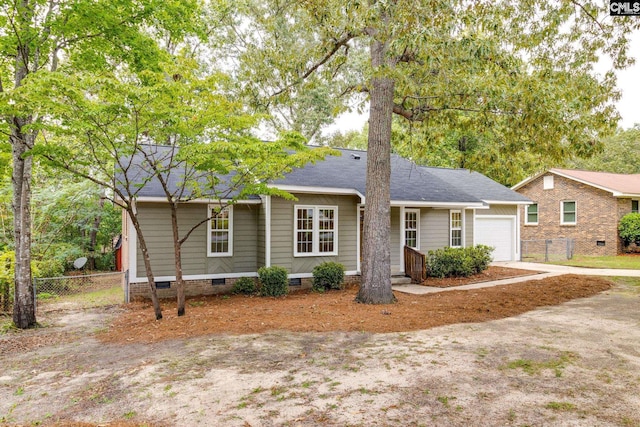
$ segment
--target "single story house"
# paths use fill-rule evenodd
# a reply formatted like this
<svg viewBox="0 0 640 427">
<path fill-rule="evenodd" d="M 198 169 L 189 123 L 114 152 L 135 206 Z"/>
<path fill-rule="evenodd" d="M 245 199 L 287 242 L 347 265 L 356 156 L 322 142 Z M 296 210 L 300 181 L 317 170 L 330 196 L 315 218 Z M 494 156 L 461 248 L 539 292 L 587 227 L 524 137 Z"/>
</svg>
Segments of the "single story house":
<svg viewBox="0 0 640 427">
<path fill-rule="evenodd" d="M 602 256 L 619 254 L 622 250 L 622 243 L 617 229 L 620 219 L 628 213 L 637 212 L 640 199 L 640 174 L 622 174 L 564 169 L 551 169 L 526 179 L 511 188 L 534 202 L 521 208 L 521 237 L 524 244 L 529 241 L 565 238 L 573 240 L 573 253 L 577 254 Z"/>
<path fill-rule="evenodd" d="M 341 156 L 327 156 L 324 160 L 293 171 L 271 185 L 288 192 L 298 199 L 293 201 L 273 196 L 258 195 L 239 201 L 225 209 L 223 215 L 198 228 L 184 244 L 182 249 L 184 278 L 188 281 L 187 294 L 206 294 L 228 289 L 236 279 L 244 276 L 255 277 L 261 266 L 281 266 L 287 268 L 291 285 L 309 285 L 314 266 L 325 261 L 336 261 L 343 264 L 348 278 L 357 280 L 361 266 L 362 225 L 365 199 L 367 151 L 340 149 Z M 478 173 L 467 170 L 424 167 L 393 154 L 391 168 L 391 260 L 393 273 L 403 274 L 403 246 L 408 245 L 422 252 L 445 247 L 461 247 L 483 244 L 495 247 L 494 260 L 519 260 L 519 207 L 531 203 L 528 198 Z M 158 183 L 151 179 L 141 190 L 136 200 L 138 216 L 147 242 L 160 296 L 170 296 L 175 278 L 170 213 Z M 132 224 L 125 214 L 123 225 L 123 268 L 129 271 L 129 296 L 147 295 L 145 271 Z M 184 231 L 206 218 L 212 210 L 219 206 L 218 201 L 196 200 L 183 204 L 179 210 L 179 225 Z"/>
</svg>

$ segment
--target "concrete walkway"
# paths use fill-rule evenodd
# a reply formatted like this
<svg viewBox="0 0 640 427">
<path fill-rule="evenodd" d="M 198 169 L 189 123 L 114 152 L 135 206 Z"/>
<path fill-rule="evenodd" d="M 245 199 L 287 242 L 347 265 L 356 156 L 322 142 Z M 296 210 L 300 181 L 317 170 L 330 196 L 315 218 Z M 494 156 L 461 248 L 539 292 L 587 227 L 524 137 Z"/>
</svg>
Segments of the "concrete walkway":
<svg viewBox="0 0 640 427">
<path fill-rule="evenodd" d="M 476 289 L 480 288 L 503 285 L 541 279 L 567 274 L 571 274 L 597 276 L 613 276 L 640 277 L 640 269 L 636 270 L 626 269 L 602 269 L 575 267 L 547 264 L 543 264 L 524 262 L 495 262 L 490 265 L 525 270 L 531 270 L 532 274 L 530 275 L 493 281 L 483 282 L 460 286 L 444 288 L 426 286 L 414 284 L 394 285 L 392 289 L 399 292 L 414 294 L 427 294 L 447 291 Z"/>
</svg>

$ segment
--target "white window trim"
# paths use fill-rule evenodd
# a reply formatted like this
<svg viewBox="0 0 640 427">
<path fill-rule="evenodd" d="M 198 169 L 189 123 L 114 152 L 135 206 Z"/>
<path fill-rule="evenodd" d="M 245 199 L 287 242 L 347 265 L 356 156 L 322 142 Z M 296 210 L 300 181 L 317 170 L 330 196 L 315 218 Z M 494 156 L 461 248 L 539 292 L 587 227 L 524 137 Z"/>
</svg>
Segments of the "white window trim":
<svg viewBox="0 0 640 427">
<path fill-rule="evenodd" d="M 536 203 L 535 203 L 531 205 L 525 205 L 525 216 L 524 221 L 525 225 L 539 225 L 540 206 Z M 537 211 L 536 216 L 538 220 L 534 222 L 529 222 L 529 208 L 534 205 L 537 206 Z"/>
<path fill-rule="evenodd" d="M 411 209 L 405 208 L 402 217 L 402 236 L 403 246 L 406 245 L 406 230 L 407 232 L 406 223 L 406 217 L 407 213 L 416 213 L 416 247 L 412 248 L 416 250 L 420 250 L 420 209 Z"/>
<path fill-rule="evenodd" d="M 228 257 L 233 256 L 233 207 L 234 206 L 230 205 L 223 208 L 223 210 L 228 210 L 229 214 L 229 225 L 228 229 L 229 237 L 228 251 L 224 252 L 211 252 L 211 238 L 213 230 L 212 229 L 212 217 L 207 222 L 207 257 Z M 208 209 L 207 213 L 210 217 L 213 209 L 220 208 L 220 205 L 216 204 L 211 204 L 206 208 Z"/>
<path fill-rule="evenodd" d="M 543 177 L 543 190 L 550 190 L 554 188 L 554 176 L 552 175 L 548 175 Z"/>
<path fill-rule="evenodd" d="M 449 210 L 449 247 L 455 248 L 464 247 L 464 238 L 465 240 L 464 231 L 464 216 L 462 210 Z M 452 223 L 452 213 L 460 213 L 460 228 L 453 228 Z M 454 246 L 452 243 L 453 238 L 452 233 L 455 230 L 460 230 L 460 241 L 461 239 L 460 245 Z"/>
<path fill-rule="evenodd" d="M 575 225 L 577 224 L 578 214 L 577 201 L 573 200 L 562 200 L 564 201 L 560 201 L 560 224 L 563 225 Z M 575 221 L 571 222 L 565 222 L 564 219 L 564 204 L 567 203 L 572 203 L 570 202 L 574 203 L 575 209 Z"/>
<path fill-rule="evenodd" d="M 312 205 L 294 205 L 293 220 L 293 251 L 294 257 L 330 256 L 338 256 L 338 206 Z M 318 211 L 321 209 L 330 209 L 334 210 L 334 225 L 333 229 L 334 237 L 334 250 L 331 252 L 319 252 L 319 218 Z M 312 238 L 312 252 L 298 252 L 297 247 L 298 247 L 297 236 L 298 231 L 301 231 L 297 228 L 298 222 L 297 214 L 299 209 L 313 209 Z"/>
</svg>

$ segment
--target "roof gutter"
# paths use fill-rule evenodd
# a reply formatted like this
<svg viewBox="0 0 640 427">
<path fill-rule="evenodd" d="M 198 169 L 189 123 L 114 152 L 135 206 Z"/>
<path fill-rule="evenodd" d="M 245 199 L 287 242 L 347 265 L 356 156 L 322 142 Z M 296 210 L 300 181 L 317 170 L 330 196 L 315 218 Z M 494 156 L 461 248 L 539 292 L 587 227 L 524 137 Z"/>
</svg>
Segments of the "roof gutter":
<svg viewBox="0 0 640 427">
<path fill-rule="evenodd" d="M 534 202 L 529 200 L 530 201 L 510 201 L 490 200 L 482 200 L 486 203 L 492 205 L 498 204 L 499 205 L 516 205 L 514 206 L 523 205 L 529 205 L 534 204 Z"/>
<path fill-rule="evenodd" d="M 209 204 L 218 203 L 229 203 L 233 202 L 235 204 L 260 204 L 263 202 L 259 199 L 244 199 L 240 200 L 226 199 L 207 199 L 201 198 L 197 199 L 186 200 L 179 203 L 205 203 Z M 167 203 L 167 197 L 144 196 L 139 197 L 135 197 L 136 202 L 159 203 Z"/>
</svg>

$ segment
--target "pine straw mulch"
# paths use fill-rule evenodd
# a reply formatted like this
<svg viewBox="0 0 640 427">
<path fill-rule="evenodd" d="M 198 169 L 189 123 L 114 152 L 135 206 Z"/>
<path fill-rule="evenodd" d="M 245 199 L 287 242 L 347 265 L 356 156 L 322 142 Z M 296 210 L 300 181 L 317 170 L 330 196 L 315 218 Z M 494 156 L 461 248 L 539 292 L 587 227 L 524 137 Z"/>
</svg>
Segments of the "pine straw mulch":
<svg viewBox="0 0 640 427">
<path fill-rule="evenodd" d="M 505 279 L 523 276 L 539 274 L 539 272 L 528 270 L 510 268 L 494 266 L 490 266 L 489 268 L 477 274 L 467 277 L 454 277 L 438 279 L 439 278 L 429 278 L 421 284 L 423 285 L 433 287 L 439 287 L 443 288 L 459 286 L 490 281 Z"/>
<path fill-rule="evenodd" d="M 397 303 L 387 305 L 367 305 L 354 302 L 358 287 L 353 286 L 341 291 L 315 293 L 308 290 L 296 291 L 280 298 L 234 295 L 200 297 L 187 300 L 185 316 L 177 317 L 175 300 L 162 301 L 164 319 L 155 322 L 150 302 L 130 303 L 105 331 L 98 334 L 98 339 L 104 342 L 125 344 L 139 342 L 148 343 L 171 339 L 180 339 L 211 334 L 255 334 L 278 330 L 302 332 L 360 331 L 382 333 L 418 330 L 456 323 L 481 322 L 513 316 L 544 306 L 557 305 L 573 299 L 592 296 L 610 288 L 613 284 L 605 278 L 573 275 L 564 275 L 520 283 L 469 290 L 451 290 L 425 295 L 417 295 L 395 292 Z"/>
</svg>

